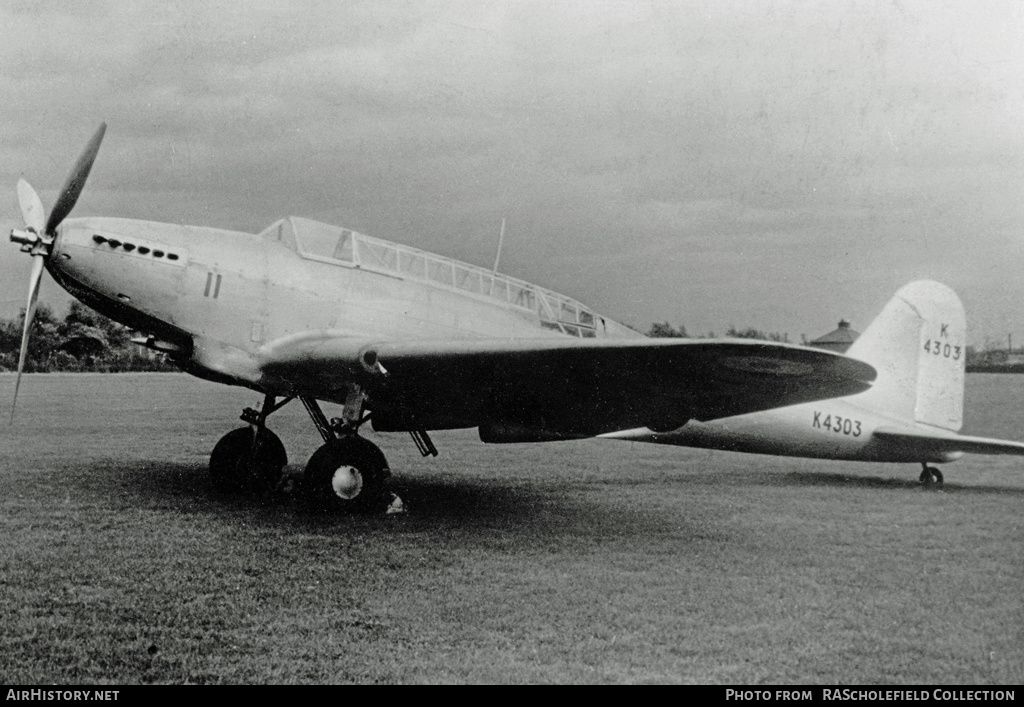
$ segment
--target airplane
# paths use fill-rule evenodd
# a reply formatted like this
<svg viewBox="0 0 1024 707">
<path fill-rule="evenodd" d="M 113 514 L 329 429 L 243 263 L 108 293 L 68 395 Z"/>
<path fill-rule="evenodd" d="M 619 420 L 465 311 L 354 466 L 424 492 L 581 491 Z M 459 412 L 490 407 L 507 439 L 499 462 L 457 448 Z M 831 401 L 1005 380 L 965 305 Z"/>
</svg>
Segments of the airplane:
<svg viewBox="0 0 1024 707">
<path fill-rule="evenodd" d="M 312 508 L 376 512 L 395 499 L 387 489 L 388 463 L 380 449 L 358 433 L 367 421 L 377 431 L 408 431 L 423 456 L 438 454 L 427 431 L 476 427 L 484 443 L 536 442 L 585 438 L 624 429 L 676 430 L 692 419 L 704 421 L 865 391 L 877 375 L 872 366 L 836 353 L 787 344 L 740 340 L 649 339 L 571 298 L 505 274 L 298 216 L 281 219 L 257 234 L 211 228 L 106 217 L 67 218 L 82 191 L 107 128 L 104 122 L 88 142 L 47 215 L 38 195 L 25 179 L 18 180 L 18 197 L 25 225 L 9 237 L 33 258 L 11 415 L 13 421 L 43 269 L 62 287 L 91 308 L 141 333 L 135 341 L 165 354 L 184 371 L 207 380 L 250 388 L 263 396 L 262 406 L 243 410 L 245 426 L 225 434 L 211 452 L 209 473 L 214 487 L 223 491 L 265 491 L 279 483 L 288 458 L 283 443 L 266 425 L 268 417 L 295 398 L 303 404 L 325 443 L 310 457 L 298 486 L 298 496 Z M 342 404 L 341 418 L 327 419 L 319 401 Z"/>
<path fill-rule="evenodd" d="M 925 485 L 943 485 L 943 472 L 929 464 L 955 461 L 965 453 L 997 455 L 1024 455 L 1024 443 L 956 434 L 962 428 L 966 353 L 966 317 L 962 303 L 954 291 L 941 283 L 922 279 L 901 288 L 846 353 L 875 367 L 879 374 L 871 389 L 855 395 L 704 421 L 692 421 L 673 431 L 657 431 L 645 428 L 617 431 L 600 436 L 605 438 L 794 457 L 921 464 L 920 482 Z"/>
</svg>

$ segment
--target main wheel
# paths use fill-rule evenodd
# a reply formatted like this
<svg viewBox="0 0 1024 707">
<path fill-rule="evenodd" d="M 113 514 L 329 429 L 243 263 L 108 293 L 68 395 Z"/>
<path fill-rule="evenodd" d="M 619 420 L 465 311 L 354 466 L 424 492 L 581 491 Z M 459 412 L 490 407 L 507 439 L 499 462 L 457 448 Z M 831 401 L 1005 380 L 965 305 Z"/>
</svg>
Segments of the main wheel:
<svg viewBox="0 0 1024 707">
<path fill-rule="evenodd" d="M 304 501 L 309 508 L 320 510 L 334 510 L 350 512 L 372 512 L 383 511 L 390 499 L 385 485 L 390 473 L 386 459 L 381 451 L 372 443 L 358 436 L 351 436 L 330 441 L 318 449 L 309 460 L 302 479 L 301 492 Z"/>
<path fill-rule="evenodd" d="M 944 480 L 941 471 L 935 467 L 925 466 L 924 467 L 919 477 L 921 484 L 926 486 L 935 485 L 942 485 Z"/>
<path fill-rule="evenodd" d="M 248 490 L 258 493 L 272 490 L 278 483 L 287 460 L 285 448 L 276 434 L 265 428 L 255 430 L 251 426 L 231 431 L 219 441 L 211 453 L 209 469 L 212 483 L 217 490 L 222 492 L 237 493 Z"/>
</svg>

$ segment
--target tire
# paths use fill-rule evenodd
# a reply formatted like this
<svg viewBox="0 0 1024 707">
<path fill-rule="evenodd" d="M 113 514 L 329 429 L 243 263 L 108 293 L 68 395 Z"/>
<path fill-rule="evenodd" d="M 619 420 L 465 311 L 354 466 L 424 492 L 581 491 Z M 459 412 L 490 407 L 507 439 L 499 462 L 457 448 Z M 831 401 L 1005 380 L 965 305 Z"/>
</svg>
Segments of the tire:
<svg viewBox="0 0 1024 707">
<path fill-rule="evenodd" d="M 209 470 L 212 484 L 217 491 L 225 493 L 241 493 L 246 492 L 263 493 L 274 489 L 278 484 L 287 461 L 285 448 L 276 434 L 264 428 L 257 431 L 254 445 L 254 428 L 246 427 L 231 431 L 219 441 L 211 453 Z"/>
<path fill-rule="evenodd" d="M 939 469 L 932 467 L 925 467 L 922 471 L 919 478 L 922 485 L 927 486 L 939 486 L 943 485 L 944 481 L 943 475 Z"/>
<path fill-rule="evenodd" d="M 374 444 L 358 436 L 353 436 L 331 441 L 320 447 L 310 458 L 302 478 L 301 497 L 307 508 L 319 511 L 358 512 L 371 513 L 382 512 L 390 500 L 386 485 L 390 473 L 385 456 Z"/>
</svg>

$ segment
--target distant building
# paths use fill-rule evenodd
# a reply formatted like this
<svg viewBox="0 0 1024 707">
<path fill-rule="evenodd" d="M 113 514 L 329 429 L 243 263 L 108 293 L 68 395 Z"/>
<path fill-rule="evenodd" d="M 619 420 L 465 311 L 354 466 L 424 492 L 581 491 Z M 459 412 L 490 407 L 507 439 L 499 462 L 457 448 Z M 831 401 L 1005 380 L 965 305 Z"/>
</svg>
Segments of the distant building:
<svg viewBox="0 0 1024 707">
<path fill-rule="evenodd" d="M 839 321 L 837 329 L 808 343 L 809 346 L 820 348 L 840 353 L 844 353 L 861 334 L 850 327 L 850 322 L 844 319 Z"/>
</svg>

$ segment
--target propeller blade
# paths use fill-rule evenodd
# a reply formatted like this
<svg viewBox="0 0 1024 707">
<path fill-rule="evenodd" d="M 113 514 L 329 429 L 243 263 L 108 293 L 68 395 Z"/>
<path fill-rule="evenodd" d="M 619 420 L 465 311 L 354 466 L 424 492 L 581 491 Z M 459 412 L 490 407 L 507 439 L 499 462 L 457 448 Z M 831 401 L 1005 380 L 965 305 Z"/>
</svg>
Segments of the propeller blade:
<svg viewBox="0 0 1024 707">
<path fill-rule="evenodd" d="M 14 396 L 12 403 L 10 423 L 13 424 L 19 388 L 27 353 L 30 332 L 34 317 L 40 286 L 45 258 L 41 253 L 33 256 L 32 271 L 30 276 L 29 291 L 23 329 Z"/>
<path fill-rule="evenodd" d="M 38 235 L 43 235 L 46 221 L 44 208 L 38 195 L 32 187 L 25 179 L 21 178 L 18 183 L 18 197 L 25 226 L 34 231 Z"/>
<path fill-rule="evenodd" d="M 83 188 L 97 154 L 106 129 L 106 123 L 102 123 L 84 150 L 66 181 L 46 223 L 46 233 L 51 234 L 70 212 L 74 206 Z"/>
</svg>

